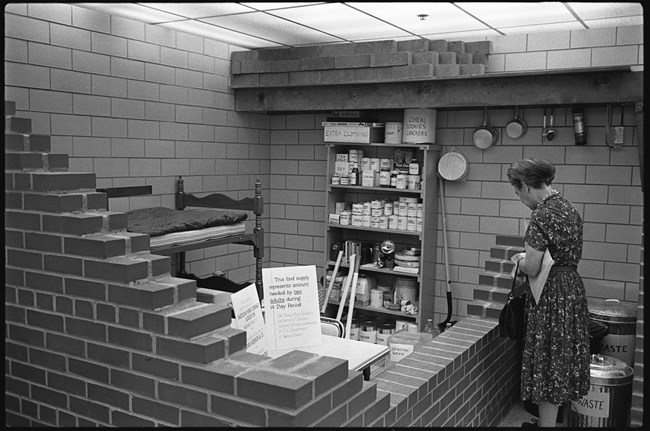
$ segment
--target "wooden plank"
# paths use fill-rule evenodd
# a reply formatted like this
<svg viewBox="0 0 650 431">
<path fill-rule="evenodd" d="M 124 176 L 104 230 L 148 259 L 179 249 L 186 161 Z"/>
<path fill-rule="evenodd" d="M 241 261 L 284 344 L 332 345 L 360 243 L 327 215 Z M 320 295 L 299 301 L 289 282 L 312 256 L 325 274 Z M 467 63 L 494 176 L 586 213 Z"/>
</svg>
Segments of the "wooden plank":
<svg viewBox="0 0 650 431">
<path fill-rule="evenodd" d="M 96 191 L 106 193 L 108 198 L 125 197 L 137 196 L 142 195 L 152 194 L 152 185 L 146 185 L 144 186 L 125 186 L 121 187 L 101 188 L 97 188 Z"/>
<path fill-rule="evenodd" d="M 291 112 L 347 110 L 401 109 L 418 107 L 449 108 L 516 106 L 624 103 L 634 103 L 643 99 L 643 72 L 633 72 L 629 70 L 609 70 L 605 71 L 593 71 L 518 75 L 506 75 L 451 79 L 437 79 L 424 81 L 392 82 L 363 84 L 320 85 L 297 87 L 260 88 L 235 89 L 235 107 L 237 111 L 256 112 Z"/>
</svg>

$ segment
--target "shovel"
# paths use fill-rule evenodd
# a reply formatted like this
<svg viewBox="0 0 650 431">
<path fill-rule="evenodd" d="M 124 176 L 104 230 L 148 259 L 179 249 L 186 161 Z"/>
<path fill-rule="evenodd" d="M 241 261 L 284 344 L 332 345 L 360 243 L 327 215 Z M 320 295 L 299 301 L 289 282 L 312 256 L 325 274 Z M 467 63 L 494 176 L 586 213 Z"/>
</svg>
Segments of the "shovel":
<svg viewBox="0 0 650 431">
<path fill-rule="evenodd" d="M 448 313 L 445 321 L 438 323 L 438 327 L 441 333 L 450 326 L 454 325 L 457 321 L 451 321 L 452 311 L 452 305 L 451 282 L 449 274 L 448 253 L 447 239 L 445 202 L 444 193 L 444 182 L 442 178 L 439 179 L 440 186 L 441 212 L 442 216 L 443 238 L 443 246 L 445 267 L 446 283 L 446 293 Z"/>
</svg>

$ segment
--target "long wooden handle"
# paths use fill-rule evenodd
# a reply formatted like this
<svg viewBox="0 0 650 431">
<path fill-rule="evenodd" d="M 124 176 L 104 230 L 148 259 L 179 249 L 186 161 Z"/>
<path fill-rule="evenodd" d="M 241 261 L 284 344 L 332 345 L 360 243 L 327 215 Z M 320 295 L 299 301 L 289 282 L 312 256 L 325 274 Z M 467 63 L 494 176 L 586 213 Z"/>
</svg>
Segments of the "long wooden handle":
<svg viewBox="0 0 650 431">
<path fill-rule="evenodd" d="M 358 255 L 354 267 L 354 273 L 352 279 L 352 289 L 350 295 L 350 299 L 347 318 L 346 323 L 346 327 L 345 338 L 350 338 L 351 326 L 353 315 L 354 307 L 358 277 L 359 268 L 361 259 Z"/>
<path fill-rule="evenodd" d="M 346 279 L 344 284 L 336 319 L 341 322 L 341 319 L 345 303 L 351 282 L 357 255 L 354 254 L 350 256 L 350 265 L 348 275 Z"/>
<path fill-rule="evenodd" d="M 324 314 L 333 288 L 334 281 L 338 273 L 343 254 L 341 249 L 338 254 L 335 266 L 328 286 L 326 293 L 325 299 L 321 310 L 321 314 Z"/>
</svg>

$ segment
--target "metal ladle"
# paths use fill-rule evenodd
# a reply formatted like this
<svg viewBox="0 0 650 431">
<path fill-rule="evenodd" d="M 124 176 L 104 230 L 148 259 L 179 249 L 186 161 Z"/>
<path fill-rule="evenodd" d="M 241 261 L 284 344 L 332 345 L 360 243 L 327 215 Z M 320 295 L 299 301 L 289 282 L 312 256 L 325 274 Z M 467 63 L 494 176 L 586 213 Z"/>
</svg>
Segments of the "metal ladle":
<svg viewBox="0 0 650 431">
<path fill-rule="evenodd" d="M 556 133 L 553 127 L 553 122 L 554 114 L 553 109 L 551 109 L 550 118 L 550 125 L 548 129 L 546 131 L 546 138 L 548 141 L 552 141 L 555 137 Z"/>
</svg>

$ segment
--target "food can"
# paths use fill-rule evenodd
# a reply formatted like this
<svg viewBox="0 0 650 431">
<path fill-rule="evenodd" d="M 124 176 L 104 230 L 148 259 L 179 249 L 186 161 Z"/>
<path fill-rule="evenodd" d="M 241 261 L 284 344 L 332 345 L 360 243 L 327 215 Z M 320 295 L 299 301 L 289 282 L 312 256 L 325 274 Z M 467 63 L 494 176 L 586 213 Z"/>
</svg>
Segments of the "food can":
<svg viewBox="0 0 650 431">
<path fill-rule="evenodd" d="M 417 217 L 407 217 L 407 231 L 416 231 L 417 229 Z"/>
<path fill-rule="evenodd" d="M 361 169 L 362 171 L 366 171 L 370 170 L 370 158 L 365 157 L 361 159 Z"/>
<path fill-rule="evenodd" d="M 388 345 L 388 339 L 395 331 L 395 323 L 386 322 L 377 324 L 376 344 Z"/>
<path fill-rule="evenodd" d="M 383 169 L 380 173 L 379 178 L 379 185 L 382 187 L 390 187 L 391 175 L 390 171 L 383 171 Z"/>
<path fill-rule="evenodd" d="M 371 298 L 370 302 L 370 306 L 378 308 L 383 307 L 383 295 L 384 291 L 380 289 L 372 289 L 370 298 Z"/>
<path fill-rule="evenodd" d="M 398 228 L 398 216 L 394 214 L 388 217 L 388 229 L 395 230 L 399 229 Z"/>
<path fill-rule="evenodd" d="M 371 225 L 371 218 L 373 218 L 369 215 L 365 215 L 365 213 L 362 217 L 362 226 L 365 227 L 370 227 Z"/>
<path fill-rule="evenodd" d="M 404 216 L 398 216 L 397 227 L 398 230 L 407 230 L 407 221 L 408 217 Z"/>
<path fill-rule="evenodd" d="M 375 324 L 372 320 L 367 320 L 360 323 L 359 341 L 367 342 L 372 344 L 376 344 L 377 334 L 377 330 Z"/>
<path fill-rule="evenodd" d="M 396 188 L 399 189 L 406 189 L 407 185 L 406 183 L 406 179 L 407 175 L 401 173 L 397 175 L 396 180 Z"/>
<path fill-rule="evenodd" d="M 384 215 L 389 216 L 393 215 L 393 203 L 391 202 L 387 202 L 384 206 Z"/>
<path fill-rule="evenodd" d="M 380 169 L 383 171 L 388 171 L 390 172 L 393 168 L 393 159 L 387 158 L 383 158 L 381 159 L 380 160 Z"/>
<path fill-rule="evenodd" d="M 376 172 L 380 172 L 381 171 L 380 164 L 380 159 L 378 158 L 370 158 L 370 163 L 369 170 Z"/>
<path fill-rule="evenodd" d="M 402 142 L 403 126 L 403 122 L 385 122 L 385 138 L 384 142 L 392 144 L 401 144 Z"/>
<path fill-rule="evenodd" d="M 349 154 L 348 161 L 352 163 L 357 162 L 360 160 L 359 151 L 355 149 L 351 149 L 350 151 L 349 149 Z"/>
</svg>

